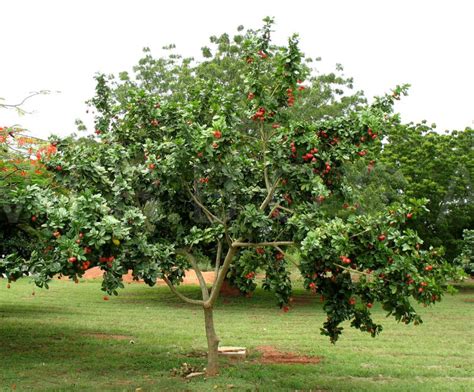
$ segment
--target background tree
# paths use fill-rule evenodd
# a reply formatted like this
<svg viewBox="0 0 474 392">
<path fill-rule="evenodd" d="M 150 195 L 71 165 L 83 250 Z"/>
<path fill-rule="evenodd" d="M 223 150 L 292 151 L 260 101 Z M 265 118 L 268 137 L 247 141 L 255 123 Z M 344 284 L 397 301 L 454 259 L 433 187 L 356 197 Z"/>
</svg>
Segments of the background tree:
<svg viewBox="0 0 474 392">
<path fill-rule="evenodd" d="M 418 198 L 425 197 L 430 200 L 427 206 L 430 211 L 421 218 L 410 223 L 410 227 L 416 230 L 426 243 L 435 247 L 444 246 L 446 253 L 446 257 L 451 261 L 461 252 L 463 229 L 474 229 L 474 207 L 473 190 L 474 166 L 473 156 L 474 134 L 472 129 L 467 128 L 463 131 L 454 131 L 448 134 L 438 134 L 430 127 L 424 124 L 412 124 L 406 125 L 400 124 L 392 129 L 389 133 L 381 155 L 381 161 L 389 168 L 392 173 L 397 172 L 405 177 L 406 181 L 405 186 L 400 187 L 407 196 Z"/>
<path fill-rule="evenodd" d="M 341 323 L 349 319 L 352 326 L 376 336 L 383 328 L 371 319 L 370 309 L 375 301 L 381 302 L 387 313 L 406 323 L 421 322 L 409 298 L 428 305 L 439 300 L 447 285 L 447 278 L 455 275 L 455 269 L 444 261 L 434 249 L 423 249 L 419 236 L 405 225 L 411 214 L 419 215 L 423 210 L 423 201 L 411 200 L 409 204 L 396 203 L 384 210 L 349 208 L 336 216 L 329 205 L 353 202 L 353 190 L 344 185 L 343 164 L 374 155 L 385 130 L 392 126 L 393 97 L 389 95 L 375 99 L 373 105 L 349 108 L 342 116 L 317 120 L 298 117 L 294 110 L 307 93 L 304 83 L 310 72 L 298 47 L 298 36 L 291 36 L 286 46 L 273 45 L 270 39 L 272 21 L 268 18 L 263 28 L 232 38 L 239 50 L 219 51 L 220 41 L 206 62 L 157 60 L 147 75 L 140 67 L 135 78 L 122 74 L 120 82 L 98 74 L 96 96 L 90 101 L 96 110 L 96 138 L 68 139 L 57 142 L 58 153 L 43 158 L 56 182 L 69 191 L 68 196 L 38 197 L 32 202 L 38 210 L 37 227 L 43 234 L 30 260 L 39 286 L 58 273 L 76 278 L 93 265 L 104 270 L 103 289 L 112 294 L 122 287 L 122 277 L 128 270 L 152 286 L 160 277 L 179 298 L 203 309 L 208 347 L 208 375 L 218 372 L 217 353 L 219 340 L 214 329 L 213 312 L 223 282 L 230 268 L 238 265 L 242 276 L 253 282 L 257 267 L 265 271 L 264 287 L 274 292 L 282 309 L 288 312 L 291 287 L 288 249 L 297 249 L 301 257 L 298 267 L 304 278 L 305 287 L 322 295 L 328 317 L 321 331 L 335 343 L 342 331 Z M 187 268 L 193 268 L 199 280 L 201 292 L 200 298 L 186 296 L 177 289 Z M 204 281 L 196 259 L 202 254 L 215 257 L 215 281 L 210 289 Z"/>
</svg>

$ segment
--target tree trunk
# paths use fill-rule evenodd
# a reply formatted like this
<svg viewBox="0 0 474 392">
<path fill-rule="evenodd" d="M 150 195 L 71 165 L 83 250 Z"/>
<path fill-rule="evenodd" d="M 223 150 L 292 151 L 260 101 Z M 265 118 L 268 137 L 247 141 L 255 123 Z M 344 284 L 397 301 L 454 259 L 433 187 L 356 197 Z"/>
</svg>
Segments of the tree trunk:
<svg viewBox="0 0 474 392">
<path fill-rule="evenodd" d="M 205 325 L 206 334 L 208 345 L 208 362 L 206 370 L 206 374 L 209 376 L 213 376 L 217 375 L 218 371 L 218 351 L 219 339 L 215 332 L 214 326 L 213 315 L 213 307 L 204 307 Z"/>
</svg>

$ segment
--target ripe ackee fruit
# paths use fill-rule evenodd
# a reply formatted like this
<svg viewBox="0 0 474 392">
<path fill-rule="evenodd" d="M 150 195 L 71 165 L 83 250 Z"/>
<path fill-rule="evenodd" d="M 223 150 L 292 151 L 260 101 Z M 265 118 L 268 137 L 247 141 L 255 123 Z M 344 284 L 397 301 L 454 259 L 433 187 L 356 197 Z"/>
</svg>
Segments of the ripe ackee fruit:
<svg viewBox="0 0 474 392">
<path fill-rule="evenodd" d="M 85 254 L 90 254 L 92 251 L 93 250 L 89 247 L 84 247 L 83 249 Z"/>
<path fill-rule="evenodd" d="M 312 291 L 316 289 L 317 286 L 316 285 L 314 282 L 311 282 L 309 285 L 309 287 Z"/>
<path fill-rule="evenodd" d="M 412 213 L 407 213 L 406 217 L 408 218 L 406 219 L 410 219 L 414 216 L 413 215 Z"/>
<path fill-rule="evenodd" d="M 213 148 L 216 149 L 220 146 L 218 144 L 214 142 L 212 145 Z"/>
<path fill-rule="evenodd" d="M 98 129 L 96 129 L 95 132 L 97 135 L 101 134 L 101 131 Z"/>
<path fill-rule="evenodd" d="M 255 276 L 255 272 L 250 272 L 244 276 L 248 279 L 253 279 Z"/>
<path fill-rule="evenodd" d="M 75 242 L 77 243 L 75 244 L 80 244 L 81 242 L 80 238 L 79 240 L 78 238 Z"/>
<path fill-rule="evenodd" d="M 37 218 L 34 214 L 31 218 L 32 221 L 35 222 L 36 222 Z"/>
<path fill-rule="evenodd" d="M 152 163 L 148 165 L 149 169 L 153 170 L 154 168 L 155 170 L 156 165 L 153 163 Z"/>
<path fill-rule="evenodd" d="M 62 171 L 62 166 L 58 165 L 56 167 L 57 172 L 58 171 Z"/>
<path fill-rule="evenodd" d="M 108 296 L 104 296 L 103 299 L 103 300 L 108 301 L 109 299 L 109 297 Z"/>
<path fill-rule="evenodd" d="M 222 132 L 219 130 L 215 130 L 213 133 L 213 134 L 216 139 L 220 139 L 222 136 Z"/>
<path fill-rule="evenodd" d="M 384 234 L 382 234 L 378 236 L 378 240 L 382 242 L 383 241 L 387 238 L 386 237 Z"/>
<path fill-rule="evenodd" d="M 150 124 L 155 127 L 159 125 L 159 121 L 155 119 L 154 119 L 152 120 L 151 120 Z"/>
<path fill-rule="evenodd" d="M 351 259 L 345 256 L 341 256 L 339 257 L 343 264 L 350 264 L 352 262 Z"/>
<path fill-rule="evenodd" d="M 274 129 L 278 129 L 280 126 L 281 125 L 277 123 L 273 123 L 275 124 L 272 124 L 272 128 Z"/>
<path fill-rule="evenodd" d="M 356 299 L 354 298 L 350 298 L 349 301 L 350 306 L 351 305 L 355 305 L 356 303 Z"/>
<path fill-rule="evenodd" d="M 424 268 L 426 272 L 427 271 L 431 271 L 433 268 L 433 266 L 432 265 L 428 265 Z"/>
<path fill-rule="evenodd" d="M 287 313 L 289 311 L 289 307 L 287 306 L 283 306 L 282 309 L 283 312 Z"/>
<path fill-rule="evenodd" d="M 358 153 L 359 157 L 360 155 L 361 157 L 366 155 L 368 153 L 364 150 L 360 151 Z"/>
<path fill-rule="evenodd" d="M 265 254 L 265 250 L 262 248 L 257 248 L 256 250 L 257 254 L 261 255 Z"/>
<path fill-rule="evenodd" d="M 53 235 L 55 238 L 59 238 L 61 235 L 61 233 L 59 231 L 55 231 L 54 233 L 53 231 Z"/>
<path fill-rule="evenodd" d="M 67 259 L 69 260 L 68 261 L 71 263 L 73 263 L 77 261 L 77 258 L 75 257 L 71 257 Z"/>
<path fill-rule="evenodd" d="M 262 50 L 259 50 L 258 52 L 259 56 L 263 59 L 265 59 L 269 56 Z"/>
<path fill-rule="evenodd" d="M 367 308 L 372 308 L 373 304 L 372 303 L 368 303 L 366 304 Z"/>
</svg>

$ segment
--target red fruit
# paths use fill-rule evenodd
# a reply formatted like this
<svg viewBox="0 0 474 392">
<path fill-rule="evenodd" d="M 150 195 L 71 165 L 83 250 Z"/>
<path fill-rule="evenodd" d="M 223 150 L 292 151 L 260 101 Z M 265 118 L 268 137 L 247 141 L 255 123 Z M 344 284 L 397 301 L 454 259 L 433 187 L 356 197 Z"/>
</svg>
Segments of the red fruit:
<svg viewBox="0 0 474 392">
<path fill-rule="evenodd" d="M 249 100 L 253 100 L 255 96 L 253 93 L 249 92 L 247 96 L 248 101 Z"/>
<path fill-rule="evenodd" d="M 115 258 L 114 256 L 110 256 L 107 260 L 107 262 L 111 263 L 112 262 L 116 259 Z"/>
<path fill-rule="evenodd" d="M 75 257 L 71 257 L 67 259 L 69 260 L 68 261 L 71 263 L 73 263 L 77 261 L 77 258 Z"/>
<path fill-rule="evenodd" d="M 62 169 L 62 166 L 58 165 L 57 167 L 56 165 L 56 170 L 59 171 L 63 170 Z"/>
<path fill-rule="evenodd" d="M 84 249 L 83 249 L 85 254 L 90 254 L 92 251 L 93 250 L 89 247 L 84 247 Z"/>
<path fill-rule="evenodd" d="M 434 268 L 430 265 L 429 265 L 425 267 L 425 268 L 426 271 L 430 271 Z"/>
<path fill-rule="evenodd" d="M 280 126 L 281 125 L 277 123 L 273 123 L 275 124 L 272 124 L 272 128 L 274 129 L 278 129 Z"/>
<path fill-rule="evenodd" d="M 80 244 L 81 242 L 80 238 L 79 240 L 78 238 L 75 242 L 77 243 L 75 244 Z"/>
<path fill-rule="evenodd" d="M 159 125 L 159 121 L 155 119 L 151 120 L 151 125 L 155 127 Z"/>
<path fill-rule="evenodd" d="M 222 136 L 222 132 L 219 130 L 215 130 L 213 133 L 213 134 L 216 139 L 220 139 Z"/>
<path fill-rule="evenodd" d="M 79 234 L 79 238 L 81 238 L 81 240 L 84 236 L 84 235 L 81 231 Z"/>
<path fill-rule="evenodd" d="M 422 293 L 424 290 L 421 286 L 418 290 L 419 293 Z"/>
<path fill-rule="evenodd" d="M 266 59 L 268 56 L 266 53 L 261 50 L 258 52 L 259 56 L 263 59 Z"/>
<path fill-rule="evenodd" d="M 427 283 L 425 282 L 421 282 L 420 285 L 424 287 L 428 286 L 427 285 Z"/>
<path fill-rule="evenodd" d="M 216 149 L 220 146 L 218 144 L 214 142 L 212 145 L 213 148 Z"/>
<path fill-rule="evenodd" d="M 298 89 L 300 91 L 305 90 L 305 86 L 299 86 Z"/>
<path fill-rule="evenodd" d="M 261 255 L 265 254 L 265 250 L 262 248 L 257 248 L 256 250 L 257 254 Z"/>
<path fill-rule="evenodd" d="M 7 289 L 10 289 L 11 286 L 9 282 L 7 285 Z"/>
<path fill-rule="evenodd" d="M 150 163 L 148 167 L 150 167 L 148 168 L 152 170 L 155 169 L 156 165 L 154 163 L 151 163 L 151 165 Z"/>
<path fill-rule="evenodd" d="M 101 131 L 98 129 L 96 129 L 95 132 L 97 135 L 101 134 Z"/>
<path fill-rule="evenodd" d="M 408 218 L 406 219 L 410 219 L 414 216 L 413 215 L 412 213 L 407 213 L 406 217 Z"/>
<path fill-rule="evenodd" d="M 288 306 L 283 306 L 282 309 L 282 311 L 286 313 L 290 310 Z"/>
<path fill-rule="evenodd" d="M 384 234 L 382 234 L 378 236 L 378 240 L 382 242 L 383 241 L 387 238 L 386 237 Z"/>
<path fill-rule="evenodd" d="M 200 151 L 197 155 L 197 157 L 201 158 L 202 156 L 203 158 L 203 153 L 201 152 Z"/>
<path fill-rule="evenodd" d="M 371 137 L 374 141 L 378 136 L 377 134 L 372 134 Z"/>
<path fill-rule="evenodd" d="M 59 238 L 61 235 L 61 233 L 59 231 L 55 231 L 54 233 L 53 231 L 53 235 L 55 238 Z"/>
<path fill-rule="evenodd" d="M 253 58 L 251 57 L 247 57 L 246 61 L 249 65 L 250 64 L 253 62 Z"/>
<path fill-rule="evenodd" d="M 255 273 L 253 272 L 251 272 L 247 274 L 244 276 L 248 279 L 253 279 L 255 277 Z"/>
<path fill-rule="evenodd" d="M 360 151 L 358 153 L 359 157 L 360 155 L 361 157 L 366 155 L 368 153 L 364 150 Z"/>
<path fill-rule="evenodd" d="M 309 285 L 309 287 L 312 291 L 316 290 L 316 286 L 317 287 L 315 283 L 313 282 L 312 281 Z"/>
<path fill-rule="evenodd" d="M 284 254 L 280 252 L 279 251 L 276 255 L 276 259 L 278 260 L 282 260 L 284 258 Z"/>
<path fill-rule="evenodd" d="M 109 297 L 108 296 L 104 296 L 103 299 L 103 300 L 108 301 L 109 299 Z"/>
<path fill-rule="evenodd" d="M 34 214 L 31 218 L 32 221 L 35 222 L 36 222 L 37 218 Z"/>
<path fill-rule="evenodd" d="M 350 298 L 349 301 L 350 306 L 351 305 L 355 305 L 356 303 L 356 299 L 354 298 Z"/>
<path fill-rule="evenodd" d="M 367 308 L 372 308 L 373 304 L 372 303 L 368 303 L 366 304 Z"/>
</svg>

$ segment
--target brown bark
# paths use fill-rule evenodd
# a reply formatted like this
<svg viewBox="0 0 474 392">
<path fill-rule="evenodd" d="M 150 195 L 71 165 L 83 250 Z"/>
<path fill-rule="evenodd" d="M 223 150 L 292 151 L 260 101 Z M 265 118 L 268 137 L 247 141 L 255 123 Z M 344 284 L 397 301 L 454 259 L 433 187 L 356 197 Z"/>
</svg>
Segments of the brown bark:
<svg viewBox="0 0 474 392">
<path fill-rule="evenodd" d="M 206 374 L 209 376 L 213 376 L 217 375 L 219 367 L 218 358 L 218 351 L 219 339 L 215 332 L 214 326 L 213 315 L 213 307 L 204 307 L 205 326 L 206 334 L 208 345 L 208 362 L 206 370 Z"/>
</svg>

